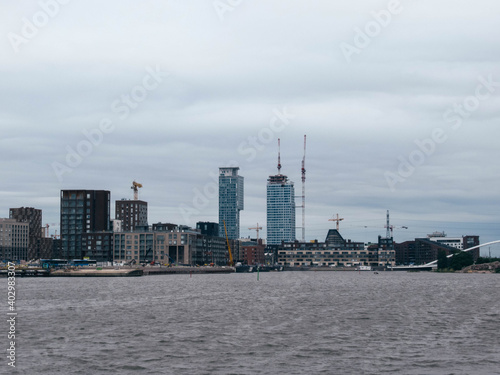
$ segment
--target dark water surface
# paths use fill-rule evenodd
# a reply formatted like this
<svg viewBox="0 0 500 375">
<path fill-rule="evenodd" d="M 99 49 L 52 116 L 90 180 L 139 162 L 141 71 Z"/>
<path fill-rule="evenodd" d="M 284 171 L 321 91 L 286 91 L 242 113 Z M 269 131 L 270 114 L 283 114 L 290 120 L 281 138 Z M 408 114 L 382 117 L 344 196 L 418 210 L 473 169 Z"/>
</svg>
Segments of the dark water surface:
<svg viewBox="0 0 500 375">
<path fill-rule="evenodd" d="M 488 274 L 451 274 L 382 272 L 377 275 L 372 272 L 285 272 L 281 273 L 262 273 L 258 282 L 256 274 L 206 275 L 170 275 L 133 278 L 17 278 L 17 368 L 12 370 L 4 358 L 0 364 L 0 373 L 11 374 L 374 374 L 500 374 L 500 276 Z M 6 292 L 2 313 L 6 317 Z M 2 340 L 7 350 L 8 341 L 5 333 Z"/>
</svg>

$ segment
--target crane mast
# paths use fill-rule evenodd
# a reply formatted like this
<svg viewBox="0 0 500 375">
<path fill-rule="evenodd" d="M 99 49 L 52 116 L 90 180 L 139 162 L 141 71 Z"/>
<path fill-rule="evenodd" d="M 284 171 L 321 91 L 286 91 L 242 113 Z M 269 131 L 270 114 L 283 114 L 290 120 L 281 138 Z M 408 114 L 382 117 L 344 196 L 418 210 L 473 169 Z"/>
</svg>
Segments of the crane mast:
<svg viewBox="0 0 500 375">
<path fill-rule="evenodd" d="M 262 226 L 261 228 L 257 222 L 257 226 L 255 227 L 251 227 L 247 229 L 252 230 L 256 230 L 257 238 L 257 244 L 259 240 L 259 231 L 263 229 Z"/>
<path fill-rule="evenodd" d="M 342 221 L 345 219 L 343 218 L 339 218 L 339 214 L 337 212 L 336 217 L 336 218 L 329 219 L 329 221 L 335 221 L 336 223 L 336 230 L 339 231 L 339 225 L 340 221 Z"/>
<path fill-rule="evenodd" d="M 302 241 L 305 242 L 305 189 L 306 171 L 305 167 L 306 147 L 306 135 L 304 135 L 304 155 L 303 155 L 301 171 L 302 177 Z"/>
<path fill-rule="evenodd" d="M 224 219 L 223 221 L 225 234 L 228 248 L 229 256 L 229 266 L 234 266 L 234 263 L 232 254 L 228 237 L 227 232 L 225 221 Z"/>
<path fill-rule="evenodd" d="M 135 181 L 133 181 L 131 188 L 134 192 L 134 200 L 138 200 L 138 188 L 142 188 L 142 184 L 138 183 Z"/>
<path fill-rule="evenodd" d="M 387 227 L 386 234 L 386 238 L 391 238 L 392 227 L 390 225 L 389 214 L 389 210 L 387 210 L 386 221 L 386 229 Z"/>
</svg>

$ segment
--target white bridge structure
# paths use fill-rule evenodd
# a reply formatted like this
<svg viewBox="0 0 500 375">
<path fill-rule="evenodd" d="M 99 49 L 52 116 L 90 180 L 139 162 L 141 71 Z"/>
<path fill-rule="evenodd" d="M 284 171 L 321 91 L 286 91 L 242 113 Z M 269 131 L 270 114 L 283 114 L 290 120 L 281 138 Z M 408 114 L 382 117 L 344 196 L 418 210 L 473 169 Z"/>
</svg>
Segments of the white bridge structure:
<svg viewBox="0 0 500 375">
<path fill-rule="evenodd" d="M 462 251 L 467 252 L 479 248 L 490 245 L 498 243 L 500 243 L 500 240 L 495 240 L 497 241 L 494 241 L 478 245 L 464 250 Z M 426 266 L 434 266 L 434 264 L 437 268 L 437 260 L 436 260 L 423 265 Z M 456 253 L 455 254 L 451 254 L 446 257 L 449 258 L 453 257 Z"/>
<path fill-rule="evenodd" d="M 429 270 L 436 269 L 437 267 L 437 260 L 436 260 L 423 265 L 401 266 L 396 266 L 389 269 L 396 271 L 399 270 L 416 270 L 414 271 L 423 270 Z M 465 252 L 466 252 L 477 249 L 482 247 L 487 246 L 494 244 L 500 243 L 500 240 L 495 240 L 497 241 L 494 241 L 482 244 L 463 250 Z M 447 258 L 451 258 L 452 257 L 456 254 L 458 254 L 458 251 L 457 253 L 448 255 Z"/>
</svg>

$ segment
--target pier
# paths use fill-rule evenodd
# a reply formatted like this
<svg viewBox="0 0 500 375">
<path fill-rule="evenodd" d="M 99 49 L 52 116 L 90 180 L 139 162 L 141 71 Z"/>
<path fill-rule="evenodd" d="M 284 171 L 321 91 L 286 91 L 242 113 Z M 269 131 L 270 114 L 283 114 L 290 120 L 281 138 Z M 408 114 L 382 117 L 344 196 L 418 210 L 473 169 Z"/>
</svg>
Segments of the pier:
<svg viewBox="0 0 500 375">
<path fill-rule="evenodd" d="M 110 268 L 92 267 L 78 267 L 54 269 L 38 268 L 16 268 L 15 273 L 16 277 L 106 277 L 127 277 L 148 276 L 174 274 L 227 274 L 236 272 L 235 268 L 223 266 L 217 267 L 194 267 L 181 266 L 177 267 L 144 267 L 124 268 L 108 267 Z M 0 269 L 0 277 L 8 277 L 8 269 Z"/>
<path fill-rule="evenodd" d="M 143 276 L 143 269 L 107 269 L 85 268 L 80 269 L 68 269 L 52 270 L 50 273 L 50 277 L 122 277 Z"/>
<path fill-rule="evenodd" d="M 20 268 L 15 270 L 15 277 L 46 277 L 50 275 L 50 274 L 49 270 L 40 268 Z M 0 277 L 7 277 L 9 271 L 6 269 L 0 269 Z"/>
</svg>

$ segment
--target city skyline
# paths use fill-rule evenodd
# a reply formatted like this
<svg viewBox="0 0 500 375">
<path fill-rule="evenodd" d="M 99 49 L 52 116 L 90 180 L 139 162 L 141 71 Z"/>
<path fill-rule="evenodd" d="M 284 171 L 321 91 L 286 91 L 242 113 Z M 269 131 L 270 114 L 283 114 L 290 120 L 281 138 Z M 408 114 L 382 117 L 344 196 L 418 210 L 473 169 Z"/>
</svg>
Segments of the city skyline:
<svg viewBox="0 0 500 375">
<path fill-rule="evenodd" d="M 466 2 L 415 3 L 363 2 L 340 4 L 320 0 L 313 7 L 298 3 L 284 5 L 280 2 L 244 3 L 221 15 L 210 2 L 197 6 L 177 1 L 140 7 L 133 1 L 120 2 L 120 17 L 115 18 L 116 4 L 94 2 L 65 4 L 32 36 L 24 35 L 25 21 L 44 11 L 37 2 L 1 5 L 2 14 L 0 46 L 3 138 L 1 150 L 3 183 L 0 192 L 0 208 L 7 218 L 9 207 L 33 207 L 43 210 L 44 223 L 59 224 L 59 191 L 71 189 L 111 190 L 113 213 L 115 200 L 131 199 L 130 182 L 134 180 L 144 183 L 139 199 L 149 202 L 149 223 L 169 221 L 192 226 L 199 221 L 217 222 L 217 167 L 224 165 L 238 165 L 245 178 L 245 210 L 241 212 L 241 237 L 256 236 L 249 228 L 266 223 L 266 178 L 275 171 L 277 138 L 281 138 L 283 167 L 292 182 L 299 186 L 303 133 L 308 135 L 306 206 L 306 240 L 321 239 L 333 223 L 328 220 L 338 213 L 345 219 L 339 226 L 344 237 L 366 242 L 385 235 L 385 212 L 389 208 L 396 241 L 425 236 L 435 231 L 444 231 L 450 236 L 478 234 L 483 242 L 500 239 L 499 195 L 497 110 L 500 98 L 500 55 L 495 40 L 497 2 L 484 1 L 482 7 Z M 26 42 L 13 43 L 12 34 L 20 35 Z"/>
</svg>

